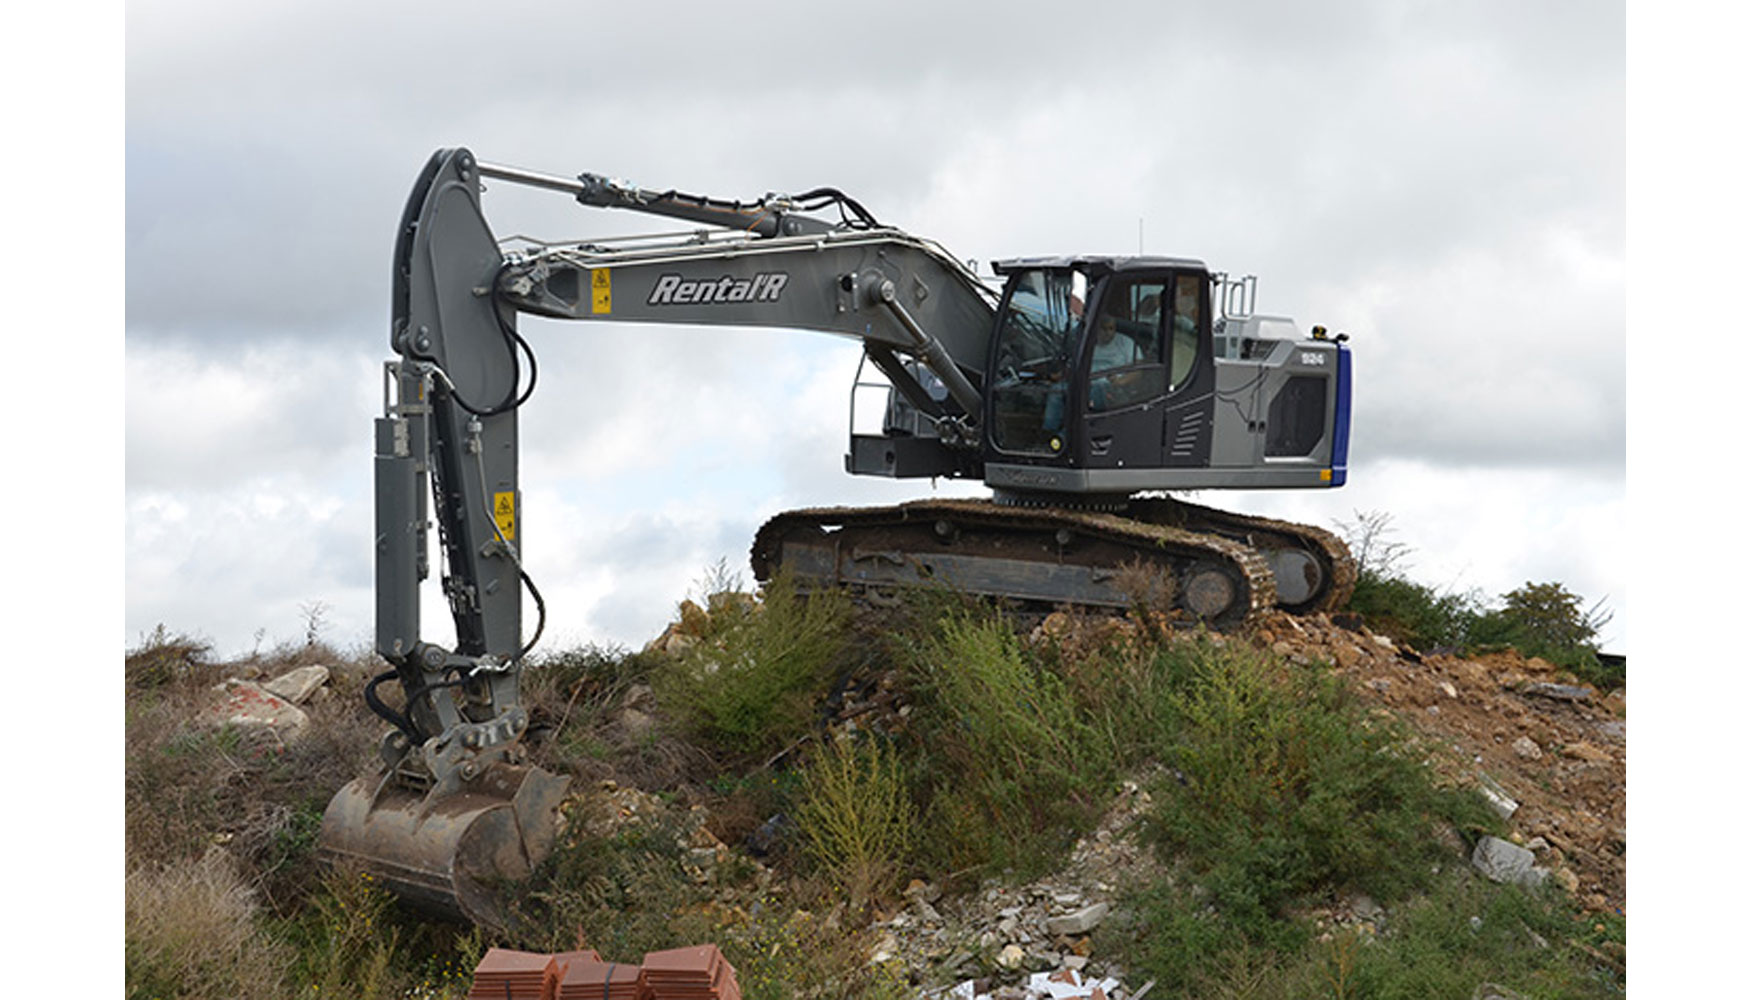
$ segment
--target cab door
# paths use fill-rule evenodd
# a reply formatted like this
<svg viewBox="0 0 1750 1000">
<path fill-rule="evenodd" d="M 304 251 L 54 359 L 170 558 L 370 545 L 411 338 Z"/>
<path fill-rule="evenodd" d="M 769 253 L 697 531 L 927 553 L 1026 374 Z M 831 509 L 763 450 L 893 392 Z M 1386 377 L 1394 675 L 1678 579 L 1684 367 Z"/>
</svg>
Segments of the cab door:
<svg viewBox="0 0 1750 1000">
<path fill-rule="evenodd" d="M 1169 358 L 1167 353 L 1168 281 L 1162 274 L 1130 276 L 1119 273 L 1104 278 L 1079 354 L 1076 402 L 1083 414 L 1083 432 L 1078 443 L 1080 464 L 1087 468 L 1157 468 L 1163 451 L 1163 416 L 1168 386 Z"/>
<path fill-rule="evenodd" d="M 1163 343 L 1167 361 L 1160 462 L 1164 467 L 1207 468 L 1210 463 L 1214 418 L 1216 376 L 1213 358 L 1208 274 L 1200 272 L 1177 272 L 1170 278 L 1171 298 L 1163 301 L 1167 305 Z"/>
</svg>

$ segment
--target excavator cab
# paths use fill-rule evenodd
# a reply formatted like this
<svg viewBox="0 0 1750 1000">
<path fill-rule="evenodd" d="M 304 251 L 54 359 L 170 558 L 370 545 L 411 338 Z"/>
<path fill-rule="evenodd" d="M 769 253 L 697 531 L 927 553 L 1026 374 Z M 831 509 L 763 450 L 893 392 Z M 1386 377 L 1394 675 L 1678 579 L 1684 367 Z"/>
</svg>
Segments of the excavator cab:
<svg viewBox="0 0 1750 1000">
<path fill-rule="evenodd" d="M 1087 256 L 999 261 L 993 267 L 1007 278 L 989 346 L 982 471 L 984 481 L 1002 494 L 1113 504 L 1142 491 L 1196 488 L 1327 488 L 1342 484 L 1346 471 L 1350 386 L 1348 350 L 1318 329 L 1307 339 L 1288 318 L 1253 315 L 1249 308 L 1250 281 L 1230 282 L 1192 258 Z"/>
<path fill-rule="evenodd" d="M 988 415 L 990 461 L 1047 467 L 1137 470 L 1207 462 L 1214 377 L 1209 316 L 1210 275 L 1198 262 L 1153 258 L 1005 262 L 998 267 L 1009 275 L 993 338 Z"/>
</svg>

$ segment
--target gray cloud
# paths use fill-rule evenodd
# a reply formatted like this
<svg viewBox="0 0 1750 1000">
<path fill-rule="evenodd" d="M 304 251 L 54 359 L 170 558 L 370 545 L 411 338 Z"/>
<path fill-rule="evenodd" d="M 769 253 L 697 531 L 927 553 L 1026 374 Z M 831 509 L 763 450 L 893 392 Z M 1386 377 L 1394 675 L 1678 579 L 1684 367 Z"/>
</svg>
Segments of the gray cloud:
<svg viewBox="0 0 1750 1000">
<path fill-rule="evenodd" d="M 1338 513 L 1377 496 L 1408 504 L 1431 469 L 1620 483 L 1624 445 L 1624 10 L 1608 5 L 1338 3 L 1122 4 L 1085 12 L 1043 2 L 978 5 L 900 2 L 847 15 L 786 3 L 641 5 L 633 17 L 541 2 L 490 13 L 452 3 L 210 5 L 189 0 L 147 0 L 128 9 L 126 190 L 128 598 L 130 628 L 161 615 L 266 623 L 332 591 L 349 621 L 367 620 L 369 420 L 378 410 L 394 229 L 413 178 L 433 148 L 466 143 L 484 158 L 561 174 L 590 170 L 727 198 L 834 184 L 887 220 L 979 260 L 1039 253 L 1134 251 L 1141 222 L 1147 251 L 1201 257 L 1217 268 L 1261 276 L 1260 308 L 1351 332 L 1358 366 L 1353 484 L 1317 502 Z M 890 501 L 928 493 L 929 484 L 850 479 L 839 466 L 855 348 L 802 335 L 528 323 L 543 383 L 523 417 L 527 489 L 554 490 L 549 585 L 581 605 L 565 628 L 636 630 L 726 550 L 740 560 L 751 528 L 782 506 Z M 495 184 L 485 198 L 497 232 L 571 239 L 669 227 Z"/>
</svg>

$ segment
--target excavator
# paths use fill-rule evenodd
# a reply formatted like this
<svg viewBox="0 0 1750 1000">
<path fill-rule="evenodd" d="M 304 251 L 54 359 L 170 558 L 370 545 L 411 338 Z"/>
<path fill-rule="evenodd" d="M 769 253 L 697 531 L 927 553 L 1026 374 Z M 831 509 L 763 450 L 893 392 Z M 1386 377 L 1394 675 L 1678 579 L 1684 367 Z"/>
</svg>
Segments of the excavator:
<svg viewBox="0 0 1750 1000">
<path fill-rule="evenodd" d="M 366 704 L 388 724 L 376 771 L 345 786 L 327 806 L 318 843 L 326 858 L 374 872 L 405 901 L 435 912 L 502 927 L 501 886 L 527 876 L 552 849 L 569 780 L 528 763 L 518 676 L 545 623 L 545 602 L 524 568 L 517 415 L 536 385 L 536 355 L 516 326 L 521 314 L 581 321 L 791 328 L 856 338 L 864 350 L 852 392 L 876 386 L 880 423 L 852 429 L 844 466 L 851 475 L 982 480 L 990 499 L 930 499 L 877 508 L 815 508 L 777 513 L 757 531 L 750 557 L 758 581 L 784 570 L 803 588 L 842 587 L 877 605 L 909 586 L 944 586 L 1034 609 L 1131 607 L 1138 569 L 1177 619 L 1230 629 L 1274 607 L 1304 614 L 1339 607 L 1353 588 L 1356 570 L 1344 542 L 1320 528 L 1221 511 L 1167 496 L 1168 490 L 1336 488 L 1345 482 L 1353 375 L 1347 336 L 1254 312 L 1256 278 L 1231 278 L 1192 258 L 1100 255 L 1015 258 L 991 263 L 1000 288 L 936 243 L 881 223 L 855 199 L 832 187 L 732 202 L 585 173 L 570 178 L 479 161 L 467 148 L 438 150 L 418 176 L 395 237 L 391 337 L 382 416 L 375 421 L 375 649 L 391 666 L 365 686 Z M 568 194 L 583 205 L 679 220 L 681 230 L 565 244 L 495 237 L 481 206 L 486 180 Z M 455 628 L 453 649 L 422 637 L 419 594 L 430 574 L 428 533 L 436 522 L 442 587 Z M 523 637 L 525 592 L 540 613 L 532 639 Z M 866 382 L 864 363 L 884 378 Z"/>
</svg>

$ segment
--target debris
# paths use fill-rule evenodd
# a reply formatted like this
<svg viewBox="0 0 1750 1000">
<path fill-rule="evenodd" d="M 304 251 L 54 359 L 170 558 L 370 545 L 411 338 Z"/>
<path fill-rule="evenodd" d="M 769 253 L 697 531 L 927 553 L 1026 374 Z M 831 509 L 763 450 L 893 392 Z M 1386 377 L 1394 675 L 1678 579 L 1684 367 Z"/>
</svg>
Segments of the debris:
<svg viewBox="0 0 1750 1000">
<path fill-rule="evenodd" d="M 211 726 L 234 726 L 253 733 L 267 734 L 283 745 L 292 743 L 302 736 L 308 724 L 308 716 L 294 704 L 267 691 L 259 683 L 231 678 L 218 688 L 225 696 L 200 714 L 201 721 Z"/>
<path fill-rule="evenodd" d="M 1542 884 L 1549 874 L 1547 870 L 1533 867 L 1535 858 L 1532 852 L 1511 842 L 1490 836 L 1486 836 L 1480 839 L 1472 855 L 1471 864 L 1492 881 L 1505 884 L 1516 884 L 1526 887 L 1535 887 Z"/>
<path fill-rule="evenodd" d="M 1520 736 L 1512 745 L 1514 752 L 1520 757 L 1527 760 L 1538 760 L 1542 758 L 1542 750 L 1535 741 L 1525 736 Z"/>
<path fill-rule="evenodd" d="M 1519 803 L 1509 795 L 1501 785 L 1485 773 L 1478 772 L 1476 776 L 1478 784 L 1477 789 L 1491 808 L 1503 819 L 1511 819 L 1519 808 Z"/>
<path fill-rule="evenodd" d="M 1096 903 L 1066 915 L 1049 918 L 1046 922 L 1046 928 L 1052 935 L 1077 935 L 1086 933 L 1097 927 L 1111 909 L 1108 903 Z"/>
<path fill-rule="evenodd" d="M 328 682 L 332 673 L 328 667 L 321 665 L 313 665 L 294 669 L 262 684 L 262 688 L 269 693 L 293 704 L 300 705 L 306 703 L 315 692 Z"/>
<path fill-rule="evenodd" d="M 1544 682 L 1530 684 L 1524 689 L 1524 693 L 1554 700 L 1568 702 L 1585 702 L 1590 700 L 1595 692 L 1590 688 Z"/>
</svg>

